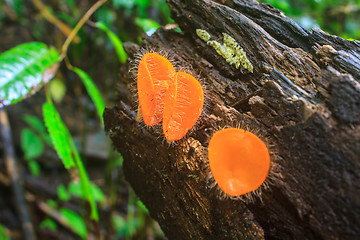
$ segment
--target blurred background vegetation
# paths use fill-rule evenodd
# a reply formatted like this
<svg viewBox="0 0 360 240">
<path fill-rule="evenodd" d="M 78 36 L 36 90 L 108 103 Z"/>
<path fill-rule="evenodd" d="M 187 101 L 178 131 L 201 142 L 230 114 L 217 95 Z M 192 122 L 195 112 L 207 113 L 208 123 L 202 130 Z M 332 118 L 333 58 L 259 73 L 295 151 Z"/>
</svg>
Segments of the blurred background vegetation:
<svg viewBox="0 0 360 240">
<path fill-rule="evenodd" d="M 41 91 L 31 98 L 7 108 L 11 122 L 17 154 L 21 159 L 21 171 L 24 179 L 26 194 L 32 220 L 39 239 L 65 239 L 88 238 L 96 236 L 100 233 L 106 239 L 161 239 L 165 238 L 156 222 L 151 219 L 146 208 L 124 180 L 122 169 L 122 157 L 112 149 L 110 142 L 105 135 L 94 106 L 83 85 L 75 73 L 62 64 L 54 79 L 48 84 L 48 89 L 55 104 L 71 133 L 79 150 L 92 183 L 91 188 L 99 207 L 100 221 L 99 229 L 95 228 L 88 219 L 79 184 L 72 181 L 52 147 L 52 143 L 42 120 L 41 105 L 45 100 L 45 93 Z M 140 44 L 143 34 L 151 35 L 159 27 L 173 22 L 170 16 L 170 12 L 164 0 L 109 0 L 99 8 L 79 32 L 70 47 L 68 55 L 71 64 L 84 70 L 92 78 L 102 94 L 107 105 L 116 104 L 118 98 L 115 94 L 115 90 L 121 79 L 118 69 L 124 65 L 110 33 L 117 35 L 117 45 L 128 41 Z M 60 50 L 65 38 L 85 13 L 97 1 L 91 0 L 0 0 L 0 53 L 24 42 L 39 41 Z M 316 27 L 349 40 L 360 39 L 360 0 L 262 0 L 279 9 L 307 29 Z M 12 238 L 21 239 L 21 224 L 16 216 L 11 187 L 7 181 L 4 163 L 0 159 L 0 239 Z"/>
<path fill-rule="evenodd" d="M 289 17 L 299 23 L 300 25 L 309 30 L 314 27 L 319 28 L 327 32 L 344 38 L 349 40 L 360 39 L 360 0 L 261 0 L 260 2 L 268 3 L 274 7 L 279 9 L 285 13 Z"/>
</svg>

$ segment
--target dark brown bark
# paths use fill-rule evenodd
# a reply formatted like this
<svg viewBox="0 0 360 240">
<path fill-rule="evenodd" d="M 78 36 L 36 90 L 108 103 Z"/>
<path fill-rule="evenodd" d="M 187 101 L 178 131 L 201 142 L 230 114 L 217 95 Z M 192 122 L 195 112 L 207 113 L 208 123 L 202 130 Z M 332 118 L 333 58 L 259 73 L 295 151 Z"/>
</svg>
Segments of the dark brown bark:
<svg viewBox="0 0 360 240">
<path fill-rule="evenodd" d="M 136 96 L 126 87 L 135 82 L 136 73 L 128 73 L 129 66 L 123 66 L 119 87 L 120 102 L 114 107 L 108 107 L 104 113 L 105 127 L 115 146 L 124 155 L 124 171 L 127 179 L 170 239 L 354 239 L 360 235 L 360 111 L 360 42 L 347 41 L 318 30 L 306 31 L 278 10 L 254 1 L 191 1 L 169 0 L 169 5 L 174 19 L 183 31 L 184 35 L 160 29 L 151 37 L 144 39 L 142 46 L 169 52 L 179 67 L 184 66 L 192 69 L 193 73 L 199 75 L 206 86 L 206 109 L 194 129 L 182 140 L 174 144 L 168 144 L 161 133 L 161 126 L 150 129 L 136 122 Z M 218 200 L 216 191 L 207 188 L 207 147 L 209 139 L 216 129 L 238 123 L 259 133 L 272 148 L 272 161 L 277 170 L 271 174 L 272 184 L 251 202 L 244 202 L 240 200 Z M 194 33 L 199 28 L 208 31 L 213 39 L 221 41 L 223 32 L 232 36 L 244 50 L 254 67 L 254 73 L 250 73 L 245 69 L 236 69 L 234 65 L 230 65 Z M 139 46 L 128 44 L 126 49 L 132 56 L 139 51 Z"/>
</svg>

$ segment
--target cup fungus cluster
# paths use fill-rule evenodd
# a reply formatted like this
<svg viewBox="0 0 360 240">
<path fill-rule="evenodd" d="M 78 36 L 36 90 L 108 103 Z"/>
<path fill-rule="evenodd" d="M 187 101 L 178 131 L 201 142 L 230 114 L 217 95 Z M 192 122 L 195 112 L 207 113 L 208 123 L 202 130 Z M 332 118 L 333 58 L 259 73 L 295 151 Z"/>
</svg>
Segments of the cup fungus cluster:
<svg viewBox="0 0 360 240">
<path fill-rule="evenodd" d="M 156 53 L 145 53 L 141 59 L 138 68 L 137 84 L 139 101 L 142 117 L 145 123 L 149 126 L 153 126 L 159 123 L 163 120 L 162 124 L 164 133 L 167 140 L 172 141 L 179 140 L 184 137 L 189 130 L 194 126 L 200 115 L 203 107 L 204 100 L 204 96 L 202 88 L 199 82 L 191 75 L 181 71 L 176 72 L 170 61 L 164 57 Z"/>
<path fill-rule="evenodd" d="M 169 60 L 159 54 L 150 52 L 143 55 L 138 66 L 137 86 L 139 101 L 139 107 L 143 119 L 146 125 L 153 126 L 161 122 L 165 138 L 170 141 L 181 140 L 196 123 L 202 111 L 204 102 L 204 96 L 201 84 L 194 77 L 187 73 L 180 71 L 177 72 Z M 210 170 L 214 180 L 225 196 L 236 197 L 250 193 L 256 190 L 263 184 L 267 177 L 270 167 L 270 157 L 268 149 L 262 140 L 254 134 L 239 128 L 228 128 L 219 131 L 214 134 L 211 139 L 208 148 L 208 154 Z"/>
</svg>

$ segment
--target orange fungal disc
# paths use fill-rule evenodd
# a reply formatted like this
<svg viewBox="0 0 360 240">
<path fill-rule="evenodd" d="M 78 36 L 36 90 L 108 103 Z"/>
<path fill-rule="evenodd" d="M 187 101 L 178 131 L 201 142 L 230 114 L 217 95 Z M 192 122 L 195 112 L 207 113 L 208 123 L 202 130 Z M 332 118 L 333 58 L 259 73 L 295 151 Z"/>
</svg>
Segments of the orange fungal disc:
<svg viewBox="0 0 360 240">
<path fill-rule="evenodd" d="M 164 100 L 169 84 L 173 79 L 175 72 L 175 70 L 170 61 L 164 57 L 156 53 L 147 53 L 142 56 L 138 67 L 137 84 L 139 103 L 143 120 L 149 126 L 153 126 L 157 124 L 162 120 L 164 104 Z"/>
<path fill-rule="evenodd" d="M 208 153 L 210 168 L 213 176 L 218 185 L 226 194 L 234 197 L 242 195 L 253 191 L 262 185 L 268 174 L 270 167 L 270 157 L 269 152 L 266 146 L 259 137 L 252 133 L 238 128 L 228 128 L 219 131 L 214 134 L 210 141 L 208 149 Z"/>
<path fill-rule="evenodd" d="M 163 121 L 163 129 L 166 140 L 173 141 L 179 140 L 185 136 L 188 131 L 194 126 L 200 115 L 203 107 L 204 100 L 204 96 L 202 88 L 199 82 L 192 76 L 184 72 L 179 71 L 175 74 L 174 81 L 170 82 L 169 88 L 165 99 Z"/>
</svg>

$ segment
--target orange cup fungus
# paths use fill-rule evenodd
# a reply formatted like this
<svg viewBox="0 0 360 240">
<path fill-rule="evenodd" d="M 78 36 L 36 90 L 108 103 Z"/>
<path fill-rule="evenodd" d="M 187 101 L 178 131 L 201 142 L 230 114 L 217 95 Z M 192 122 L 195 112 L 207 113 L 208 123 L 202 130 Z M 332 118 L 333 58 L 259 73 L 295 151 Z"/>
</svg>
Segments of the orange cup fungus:
<svg viewBox="0 0 360 240">
<path fill-rule="evenodd" d="M 204 96 L 202 88 L 199 82 L 192 76 L 186 73 L 180 71 L 175 74 L 174 81 L 170 82 L 169 88 L 165 99 L 163 121 L 163 128 L 164 134 L 167 140 L 174 141 L 178 140 L 184 137 L 188 131 L 192 128 L 200 116 L 203 106 L 204 100 Z"/>
<path fill-rule="evenodd" d="M 208 149 L 209 163 L 212 174 L 219 187 L 228 195 L 233 197 L 242 195 L 253 191 L 262 185 L 268 174 L 270 167 L 270 157 L 269 152 L 266 146 L 259 137 L 252 133 L 238 128 L 229 128 L 218 131 L 214 134 L 210 141 Z"/>
<path fill-rule="evenodd" d="M 145 53 L 141 59 L 138 67 L 137 86 L 138 92 L 139 104 L 141 111 L 142 117 L 145 123 L 149 126 L 153 126 L 157 124 L 162 120 L 164 104 L 164 100 L 169 84 L 173 79 L 175 72 L 175 70 L 170 61 L 164 57 L 158 54 L 154 53 Z"/>
<path fill-rule="evenodd" d="M 153 126 L 159 123 L 163 120 L 163 129 L 166 139 L 170 141 L 174 141 L 179 140 L 184 137 L 189 130 L 194 126 L 200 115 L 203 107 L 204 100 L 204 96 L 202 88 L 199 82 L 192 76 L 184 72 L 180 71 L 176 73 L 174 68 L 169 60 L 162 56 L 156 53 L 145 53 L 141 59 L 138 68 L 137 84 L 139 101 L 139 106 L 143 120 L 149 126 Z"/>
</svg>

